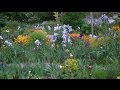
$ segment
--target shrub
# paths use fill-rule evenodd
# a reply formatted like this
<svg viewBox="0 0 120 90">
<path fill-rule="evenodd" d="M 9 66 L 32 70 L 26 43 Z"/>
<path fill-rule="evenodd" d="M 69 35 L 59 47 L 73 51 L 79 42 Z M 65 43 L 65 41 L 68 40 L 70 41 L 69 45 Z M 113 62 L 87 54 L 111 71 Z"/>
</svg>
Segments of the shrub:
<svg viewBox="0 0 120 90">
<path fill-rule="evenodd" d="M 30 35 L 30 41 L 33 42 L 37 39 L 40 41 L 44 41 L 45 37 L 46 39 L 47 33 L 44 31 L 40 31 L 42 32 L 32 32 Z"/>
<path fill-rule="evenodd" d="M 76 78 L 74 77 L 78 74 L 79 68 L 77 61 L 78 60 L 72 59 L 67 59 L 63 64 L 61 67 L 61 73 L 63 76 L 63 78 Z"/>
<path fill-rule="evenodd" d="M 69 25 L 73 26 L 73 28 L 77 29 L 77 28 L 82 26 L 84 24 L 84 20 L 81 18 L 84 18 L 85 14 L 81 12 L 66 12 L 63 18 L 63 23 L 66 24 L 71 24 Z"/>
</svg>

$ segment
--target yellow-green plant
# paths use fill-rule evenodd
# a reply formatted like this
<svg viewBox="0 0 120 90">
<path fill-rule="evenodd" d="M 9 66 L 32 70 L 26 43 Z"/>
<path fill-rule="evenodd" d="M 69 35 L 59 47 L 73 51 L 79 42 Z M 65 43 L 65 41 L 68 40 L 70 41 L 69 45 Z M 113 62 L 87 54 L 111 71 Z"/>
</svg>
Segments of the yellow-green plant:
<svg viewBox="0 0 120 90">
<path fill-rule="evenodd" d="M 73 59 L 67 59 L 63 64 L 61 69 L 63 73 L 71 73 L 77 71 L 79 69 L 78 65 L 77 60 Z"/>
<path fill-rule="evenodd" d="M 39 32 L 32 32 L 30 35 L 30 42 L 33 42 L 37 39 L 41 41 L 44 41 L 47 35 L 47 33 L 43 31 Z"/>
<path fill-rule="evenodd" d="M 73 78 L 75 73 L 79 70 L 79 68 L 77 60 L 73 59 L 67 59 L 63 64 L 62 66 L 61 64 L 60 70 L 61 68 L 61 73 L 64 77 L 65 78 Z"/>
<path fill-rule="evenodd" d="M 60 19 L 59 14 L 58 12 L 52 12 L 54 13 L 53 17 L 54 16 L 57 23 L 60 23 Z"/>
<path fill-rule="evenodd" d="M 91 46 L 96 47 L 98 47 L 105 42 L 110 42 L 110 37 L 106 36 L 107 37 L 101 37 L 97 39 L 92 39 L 90 40 L 91 44 Z"/>
</svg>

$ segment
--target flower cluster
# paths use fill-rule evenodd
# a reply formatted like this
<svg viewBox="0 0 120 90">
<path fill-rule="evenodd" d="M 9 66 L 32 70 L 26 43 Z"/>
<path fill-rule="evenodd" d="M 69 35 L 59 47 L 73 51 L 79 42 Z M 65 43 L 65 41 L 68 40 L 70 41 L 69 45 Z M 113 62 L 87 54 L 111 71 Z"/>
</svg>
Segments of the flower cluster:
<svg viewBox="0 0 120 90">
<path fill-rule="evenodd" d="M 78 39 L 80 35 L 81 34 L 73 33 L 72 34 L 68 34 L 71 38 L 76 39 Z"/>
<path fill-rule="evenodd" d="M 12 43 L 7 40 L 6 39 L 4 43 L 8 45 L 9 46 L 13 46 Z"/>
<path fill-rule="evenodd" d="M 33 25 L 32 28 L 34 30 L 44 30 L 45 29 L 43 25 L 39 24 L 35 25 Z"/>
<path fill-rule="evenodd" d="M 86 42 L 89 42 L 90 38 L 88 36 L 84 35 L 83 35 L 81 39 Z"/>
<path fill-rule="evenodd" d="M 45 43 L 46 45 L 50 45 L 50 35 L 47 35 L 45 39 Z"/>
<path fill-rule="evenodd" d="M 116 31 L 120 31 L 120 27 L 118 26 L 114 26 L 113 25 L 112 30 Z"/>
<path fill-rule="evenodd" d="M 35 43 L 37 47 L 41 46 L 41 43 L 38 39 L 34 41 L 36 42 L 33 43 Z"/>
<path fill-rule="evenodd" d="M 99 18 L 95 18 L 93 19 L 93 23 L 96 25 L 100 25 L 104 23 L 105 22 L 109 24 L 111 24 L 115 22 L 116 21 L 112 18 L 114 17 L 109 17 L 105 14 L 101 15 Z M 91 17 L 88 17 L 84 20 L 89 24 L 91 24 L 91 20 L 92 22 Z"/>
<path fill-rule="evenodd" d="M 25 44 L 29 43 L 29 36 L 19 35 L 16 39 L 15 37 L 15 42 L 20 43 L 18 44 L 27 45 Z"/>
</svg>

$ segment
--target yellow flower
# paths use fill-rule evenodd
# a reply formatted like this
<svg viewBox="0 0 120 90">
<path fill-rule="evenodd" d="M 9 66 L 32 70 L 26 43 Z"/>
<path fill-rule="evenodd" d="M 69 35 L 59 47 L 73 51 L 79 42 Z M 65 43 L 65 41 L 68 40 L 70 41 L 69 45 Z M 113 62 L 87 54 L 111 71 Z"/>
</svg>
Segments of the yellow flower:
<svg viewBox="0 0 120 90">
<path fill-rule="evenodd" d="M 45 43 L 46 45 L 50 45 L 50 36 L 48 34 L 45 39 Z"/>
<path fill-rule="evenodd" d="M 60 65 L 60 69 L 64 66 Z"/>
<path fill-rule="evenodd" d="M 27 36 L 19 35 L 16 39 L 15 37 L 15 42 L 20 43 L 18 44 L 26 45 L 29 41 L 29 36 Z"/>
</svg>

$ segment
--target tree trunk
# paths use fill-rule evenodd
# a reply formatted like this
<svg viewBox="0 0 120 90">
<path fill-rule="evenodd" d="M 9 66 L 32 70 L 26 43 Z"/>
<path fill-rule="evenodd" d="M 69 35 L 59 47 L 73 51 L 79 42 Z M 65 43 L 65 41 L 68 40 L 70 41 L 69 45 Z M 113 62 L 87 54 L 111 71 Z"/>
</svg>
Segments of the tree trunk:
<svg viewBox="0 0 120 90">
<path fill-rule="evenodd" d="M 90 12 L 91 16 L 91 31 L 92 37 L 94 35 L 93 28 L 93 12 Z"/>
<path fill-rule="evenodd" d="M 61 12 L 60 15 L 60 21 L 63 22 L 63 18 L 65 14 L 65 12 Z"/>
</svg>

